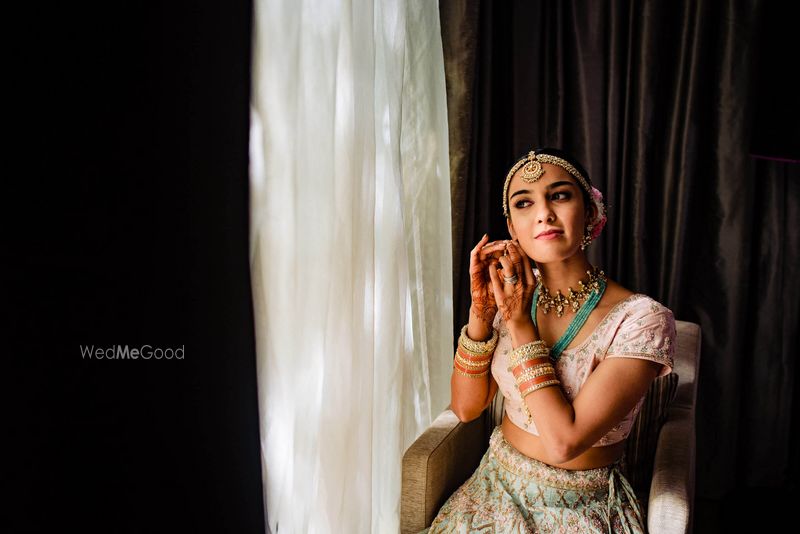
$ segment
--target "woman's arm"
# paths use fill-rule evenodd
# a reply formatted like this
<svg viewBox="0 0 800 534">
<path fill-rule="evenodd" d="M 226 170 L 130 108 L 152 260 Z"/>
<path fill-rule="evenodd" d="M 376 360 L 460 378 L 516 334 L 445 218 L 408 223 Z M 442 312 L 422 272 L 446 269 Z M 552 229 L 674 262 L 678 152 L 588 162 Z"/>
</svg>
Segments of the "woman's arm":
<svg viewBox="0 0 800 534">
<path fill-rule="evenodd" d="M 489 264 L 503 254 L 506 248 L 507 241 L 488 242 L 487 233 L 470 252 L 470 266 L 471 302 L 467 332 L 467 336 L 474 341 L 485 341 L 493 337 L 492 321 L 496 318 L 497 306 L 490 287 L 490 280 L 487 268 Z M 451 409 L 462 422 L 467 422 L 477 418 L 491 402 L 498 388 L 490 373 L 482 377 L 472 378 L 464 376 L 454 369 L 451 378 Z"/>
<path fill-rule="evenodd" d="M 476 379 L 465 377 L 454 372 L 451 378 L 451 409 L 461 422 L 468 422 L 477 418 L 491 403 L 498 389 L 498 385 L 491 374 L 480 379 Z"/>
<path fill-rule="evenodd" d="M 462 423 L 476 419 L 491 402 L 498 388 L 497 384 L 489 371 L 487 376 L 476 378 L 470 378 L 457 373 L 454 368 L 451 378 L 451 409 Z M 469 338 L 478 341 L 486 341 L 491 337 L 492 327 L 486 324 L 484 319 L 476 316 L 471 309 L 467 333 Z"/>
<path fill-rule="evenodd" d="M 628 414 L 645 394 L 662 367 L 660 363 L 648 360 L 629 358 L 607 358 L 594 369 L 571 404 L 559 387 L 547 387 L 533 392 L 524 398 L 540 436 L 555 462 L 565 463 L 582 454 L 604 436 Z M 513 348 L 538 339 L 532 324 L 508 325 Z"/>
</svg>

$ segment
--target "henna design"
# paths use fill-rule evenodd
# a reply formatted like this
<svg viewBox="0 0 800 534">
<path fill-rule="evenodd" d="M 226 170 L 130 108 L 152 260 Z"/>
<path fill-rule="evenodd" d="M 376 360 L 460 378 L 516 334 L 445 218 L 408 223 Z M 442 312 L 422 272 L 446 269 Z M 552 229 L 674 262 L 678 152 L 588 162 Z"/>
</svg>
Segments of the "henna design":
<svg viewBox="0 0 800 534">
<path fill-rule="evenodd" d="M 518 310 L 521 299 L 517 293 L 516 288 L 514 294 L 508 296 L 504 299 L 503 304 L 501 308 L 502 315 L 505 322 L 510 322 L 512 318 L 512 314 Z"/>
<path fill-rule="evenodd" d="M 488 271 L 488 265 L 493 259 L 493 255 L 498 252 L 497 248 L 501 243 L 496 242 L 485 245 L 479 250 L 474 248 L 470 259 L 470 275 L 472 304 L 470 308 L 470 313 L 491 327 L 498 309 L 492 286 L 491 278 Z"/>
<path fill-rule="evenodd" d="M 531 308 L 533 291 L 522 283 L 518 283 L 514 285 L 513 293 L 510 295 L 506 295 L 499 307 L 504 321 L 508 322 L 515 318 L 514 316 L 520 315 L 527 316 Z"/>
<path fill-rule="evenodd" d="M 491 325 L 497 310 L 497 306 L 494 300 L 494 296 L 487 275 L 482 271 L 478 270 L 472 274 L 471 278 L 472 284 L 472 301 L 471 312 L 486 323 Z"/>
</svg>

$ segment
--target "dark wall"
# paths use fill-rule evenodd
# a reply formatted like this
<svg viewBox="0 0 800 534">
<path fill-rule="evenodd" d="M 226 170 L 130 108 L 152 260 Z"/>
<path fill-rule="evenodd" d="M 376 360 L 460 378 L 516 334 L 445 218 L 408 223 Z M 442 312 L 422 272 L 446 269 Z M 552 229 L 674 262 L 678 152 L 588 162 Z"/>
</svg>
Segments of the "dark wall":
<svg viewBox="0 0 800 534">
<path fill-rule="evenodd" d="M 795 161 L 800 163 L 800 101 L 797 97 L 798 87 L 795 76 L 796 67 L 797 41 L 795 34 L 797 21 L 800 16 L 800 4 L 793 2 L 777 2 L 773 1 L 764 3 L 760 35 L 758 40 L 759 54 L 757 69 L 756 96 L 754 128 L 751 146 L 751 153 L 760 157 Z"/>
<path fill-rule="evenodd" d="M 13 139 L 9 152 L 19 171 L 8 173 L 2 258 L 7 274 L 3 297 L 6 331 L 12 341 L 6 362 L 10 387 L 8 439 L 14 446 L 2 478 L 14 497 L 0 531 L 203 532 L 264 532 L 254 343 L 248 260 L 248 136 L 250 75 L 251 3 L 245 2 L 167 2 L 145 7 L 135 2 L 33 6 L 6 19 L 15 31 L 6 50 L 12 55 L 9 81 Z M 183 349 L 183 359 L 89 360 L 81 355 L 80 346 Z"/>
</svg>

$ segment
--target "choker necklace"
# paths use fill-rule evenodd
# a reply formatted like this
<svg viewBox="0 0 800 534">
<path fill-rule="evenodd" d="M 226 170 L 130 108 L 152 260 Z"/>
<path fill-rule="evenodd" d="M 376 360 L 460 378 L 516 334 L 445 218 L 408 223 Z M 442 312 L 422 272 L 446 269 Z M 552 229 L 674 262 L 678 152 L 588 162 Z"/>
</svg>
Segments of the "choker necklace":
<svg viewBox="0 0 800 534">
<path fill-rule="evenodd" d="M 575 292 L 570 286 L 568 296 L 564 298 L 559 289 L 555 297 L 551 296 L 548 290 L 544 285 L 541 277 L 537 277 L 538 281 L 533 298 L 534 303 L 531 308 L 531 313 L 534 325 L 537 329 L 536 310 L 537 306 L 543 308 L 543 313 L 548 313 L 551 308 L 555 309 L 557 315 L 561 318 L 567 305 L 576 314 L 561 337 L 555 342 L 550 352 L 550 357 L 553 362 L 557 362 L 562 353 L 575 337 L 599 302 L 606 288 L 606 280 L 604 272 L 594 267 L 588 272 L 589 279 L 586 283 L 582 281 L 578 282 L 579 291 Z"/>
<path fill-rule="evenodd" d="M 551 295 L 548 289 L 544 284 L 541 275 L 537 276 L 537 286 L 536 291 L 538 298 L 534 298 L 536 307 L 541 308 L 544 314 L 547 314 L 552 308 L 558 317 L 562 317 L 564 313 L 565 309 L 569 308 L 573 313 L 577 313 L 583 303 L 592 293 L 601 294 L 605 288 L 605 283 L 606 279 L 603 271 L 594 266 L 591 270 L 586 271 L 588 278 L 588 282 L 578 281 L 578 290 L 576 291 L 569 287 L 567 296 L 562 295 L 560 290 L 557 291 L 555 296 Z"/>
</svg>

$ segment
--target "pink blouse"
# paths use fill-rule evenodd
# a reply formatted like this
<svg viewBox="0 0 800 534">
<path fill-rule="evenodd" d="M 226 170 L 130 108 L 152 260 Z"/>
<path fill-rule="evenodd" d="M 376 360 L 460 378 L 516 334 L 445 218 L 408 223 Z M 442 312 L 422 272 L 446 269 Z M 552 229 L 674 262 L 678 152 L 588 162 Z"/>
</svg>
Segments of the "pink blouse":
<svg viewBox="0 0 800 534">
<path fill-rule="evenodd" d="M 563 351 L 555 366 L 557 377 L 561 382 L 560 387 L 569 401 L 573 401 L 593 370 L 606 358 L 617 357 L 645 359 L 661 363 L 663 367 L 658 376 L 664 376 L 672 371 L 676 331 L 672 312 L 660 303 L 643 294 L 633 294 L 616 304 L 584 341 Z M 493 325 L 500 333 L 491 368 L 493 375 L 505 400 L 503 409 L 514 424 L 533 435 L 539 435 L 533 419 L 529 420 L 522 405 L 523 401 L 516 387 L 513 374 L 508 370 L 509 358 L 512 349 L 511 338 L 504 322 L 498 312 Z M 631 412 L 627 415 L 593 446 L 606 446 L 619 442 L 627 437 L 644 400 L 644 395 Z"/>
</svg>

